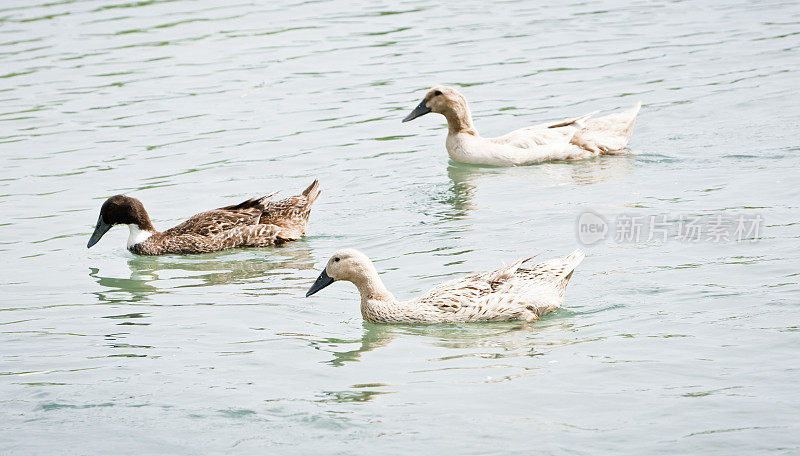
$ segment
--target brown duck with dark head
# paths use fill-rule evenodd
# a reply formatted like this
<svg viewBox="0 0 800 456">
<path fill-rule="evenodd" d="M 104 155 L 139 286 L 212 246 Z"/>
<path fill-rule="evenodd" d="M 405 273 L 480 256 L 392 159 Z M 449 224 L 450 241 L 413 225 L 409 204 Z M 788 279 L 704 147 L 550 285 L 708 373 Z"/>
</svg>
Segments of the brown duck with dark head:
<svg viewBox="0 0 800 456">
<path fill-rule="evenodd" d="M 278 201 L 269 201 L 274 194 L 248 200 L 238 204 L 196 214 L 181 224 L 162 232 L 156 230 L 142 204 L 138 199 L 123 195 L 112 196 L 103 204 L 95 229 L 87 245 L 90 249 L 114 225 L 127 225 L 131 232 L 126 246 L 133 254 L 148 255 L 204 253 L 239 247 L 262 247 L 298 239 L 305 234 L 311 208 L 321 192 L 318 181 L 316 180 L 300 194 Z"/>
</svg>

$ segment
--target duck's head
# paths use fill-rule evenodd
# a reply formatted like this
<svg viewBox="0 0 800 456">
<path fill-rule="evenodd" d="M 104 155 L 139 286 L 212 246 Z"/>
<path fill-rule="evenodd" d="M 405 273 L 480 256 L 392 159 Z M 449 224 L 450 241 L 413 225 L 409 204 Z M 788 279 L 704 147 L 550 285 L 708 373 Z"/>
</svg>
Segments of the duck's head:
<svg viewBox="0 0 800 456">
<path fill-rule="evenodd" d="M 108 230 L 115 225 L 123 224 L 135 227 L 142 231 L 150 232 L 154 231 L 151 221 L 141 202 L 137 199 L 123 195 L 116 195 L 107 199 L 102 206 L 95 229 L 86 247 L 90 248 L 99 241 Z"/>
<path fill-rule="evenodd" d="M 458 108 L 466 107 L 466 98 L 454 88 L 447 86 L 437 86 L 430 89 L 419 104 L 409 115 L 404 118 L 402 122 L 407 122 L 431 112 L 442 114 L 446 116 L 451 112 L 462 111 Z"/>
<path fill-rule="evenodd" d="M 377 274 L 371 260 L 364 254 L 357 250 L 348 248 L 337 251 L 329 260 L 326 266 L 310 289 L 306 292 L 306 297 L 310 296 L 334 282 L 334 281 L 341 280 L 349 281 L 357 285 L 366 278 Z"/>
</svg>

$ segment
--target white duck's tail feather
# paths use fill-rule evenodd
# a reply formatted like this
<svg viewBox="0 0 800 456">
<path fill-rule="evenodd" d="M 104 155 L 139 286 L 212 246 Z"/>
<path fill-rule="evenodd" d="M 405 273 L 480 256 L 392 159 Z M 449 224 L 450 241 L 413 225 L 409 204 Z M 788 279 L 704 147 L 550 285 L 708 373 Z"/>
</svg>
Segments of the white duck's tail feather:
<svg viewBox="0 0 800 456">
<path fill-rule="evenodd" d="M 585 126 L 580 133 L 582 138 L 587 141 L 591 141 L 602 149 L 612 151 L 624 149 L 631 138 L 638 113 L 641 107 L 641 101 L 638 101 L 636 105 L 628 110 L 586 120 Z"/>
</svg>

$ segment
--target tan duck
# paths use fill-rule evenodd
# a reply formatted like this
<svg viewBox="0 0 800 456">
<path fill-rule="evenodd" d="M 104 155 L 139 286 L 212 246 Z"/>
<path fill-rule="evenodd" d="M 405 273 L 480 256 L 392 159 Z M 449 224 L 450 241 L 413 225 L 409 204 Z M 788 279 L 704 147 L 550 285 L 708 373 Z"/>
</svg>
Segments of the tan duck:
<svg viewBox="0 0 800 456">
<path fill-rule="evenodd" d="M 335 253 L 306 295 L 310 296 L 337 280 L 344 280 L 354 283 L 361 294 L 361 312 L 364 319 L 374 323 L 440 323 L 519 320 L 533 321 L 557 308 L 562 304 L 566 287 L 575 268 L 584 259 L 584 253 L 578 249 L 566 257 L 533 264 L 531 258 L 521 259 L 510 265 L 493 271 L 478 273 L 444 283 L 432 289 L 421 297 L 407 301 L 399 301 L 386 289 L 370 259 L 366 255 L 355 249 L 344 249 Z"/>
<path fill-rule="evenodd" d="M 311 207 L 322 192 L 316 179 L 312 184 L 299 195 L 274 202 L 269 200 L 273 195 L 248 200 L 238 204 L 196 214 L 184 222 L 163 232 L 156 231 L 142 204 L 138 199 L 123 195 L 112 196 L 104 202 L 94 231 L 87 245 L 90 249 L 114 225 L 123 224 L 128 226 L 131 232 L 126 246 L 132 253 L 142 255 L 181 254 L 205 253 L 240 247 L 261 247 L 298 239 L 305 234 Z"/>
<path fill-rule="evenodd" d="M 641 106 L 641 102 L 629 110 L 596 118 L 590 118 L 597 112 L 558 122 L 546 123 L 516 130 L 500 137 L 486 138 L 480 136 L 474 126 L 465 97 L 454 88 L 446 86 L 438 86 L 429 90 L 423 100 L 402 122 L 406 122 L 431 112 L 442 114 L 448 122 L 447 151 L 452 159 L 459 162 L 482 165 L 505 166 L 520 166 L 555 160 L 576 160 L 603 154 L 619 154 L 626 146 L 632 134 L 636 117 Z"/>
</svg>

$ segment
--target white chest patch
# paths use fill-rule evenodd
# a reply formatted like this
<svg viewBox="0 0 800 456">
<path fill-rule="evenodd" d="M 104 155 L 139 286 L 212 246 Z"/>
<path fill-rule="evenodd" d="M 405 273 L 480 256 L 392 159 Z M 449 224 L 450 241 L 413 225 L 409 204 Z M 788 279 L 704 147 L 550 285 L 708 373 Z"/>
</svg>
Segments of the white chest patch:
<svg viewBox="0 0 800 456">
<path fill-rule="evenodd" d="M 153 234 L 152 232 L 140 229 L 137 225 L 133 224 L 129 224 L 130 234 L 127 243 L 127 248 L 129 249 L 133 246 L 142 242 L 149 238 Z"/>
</svg>

